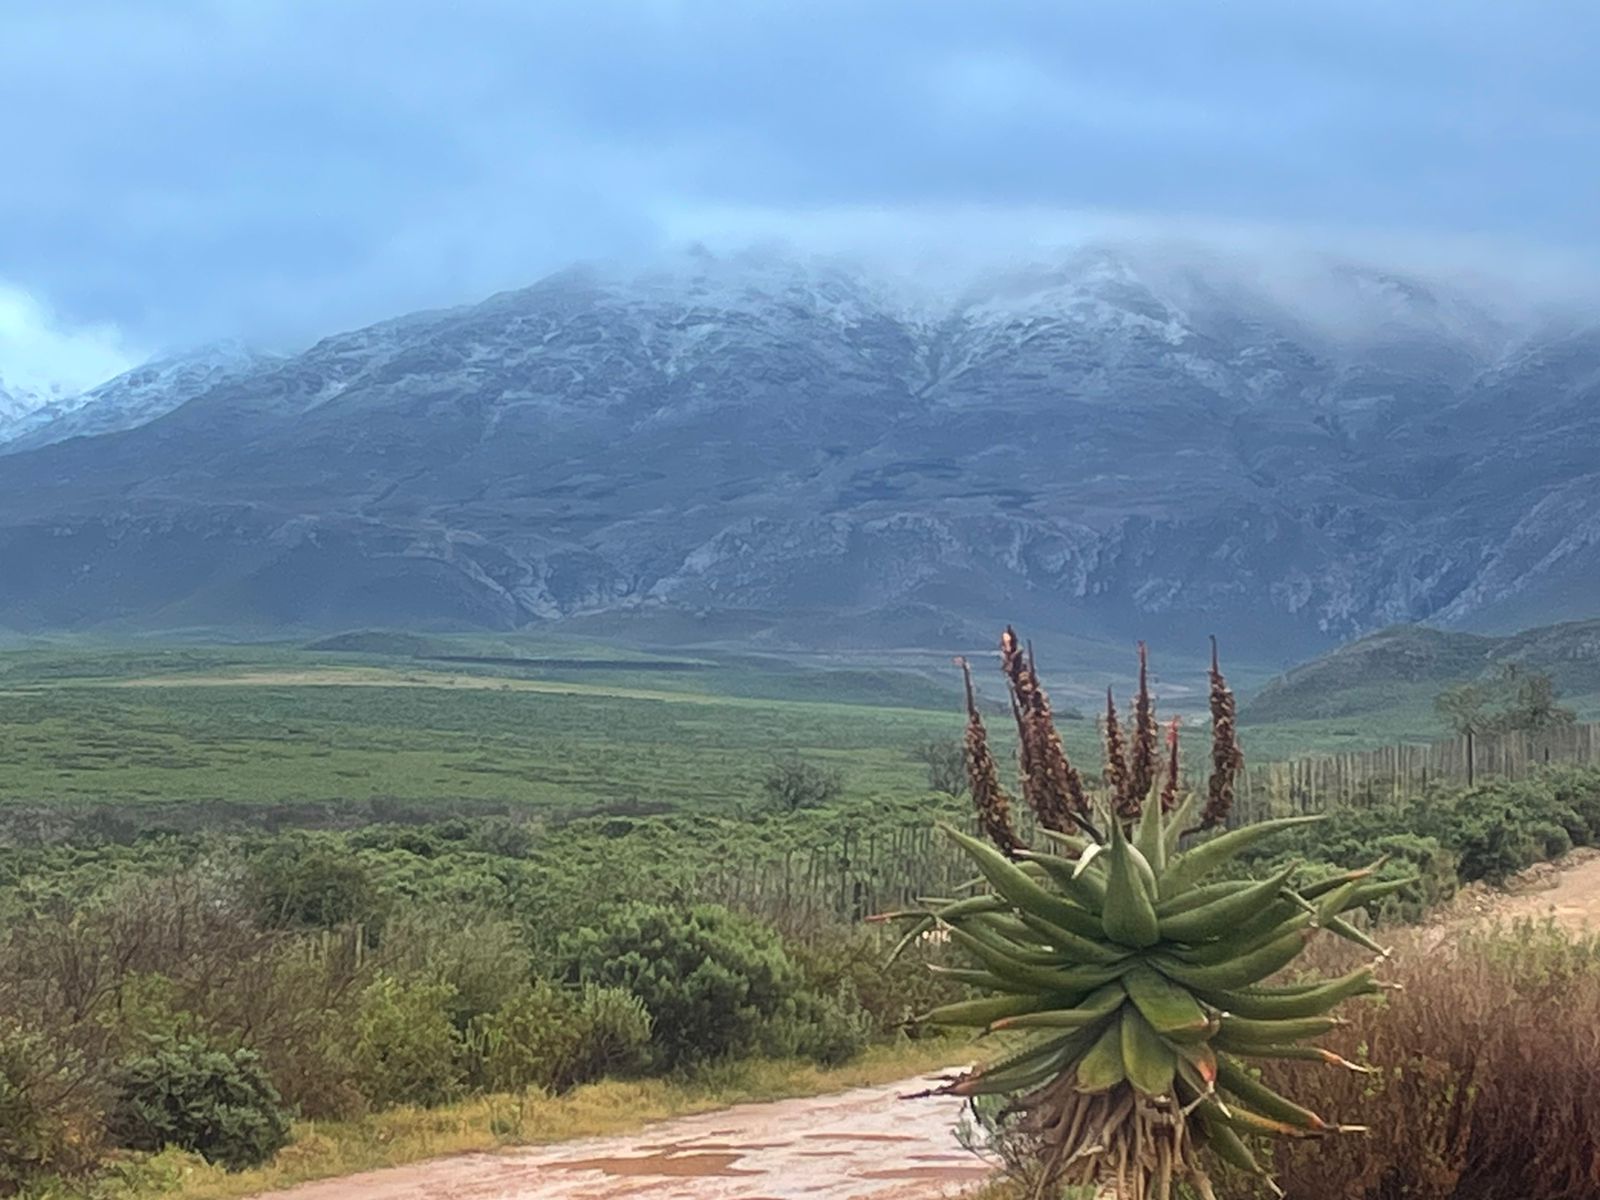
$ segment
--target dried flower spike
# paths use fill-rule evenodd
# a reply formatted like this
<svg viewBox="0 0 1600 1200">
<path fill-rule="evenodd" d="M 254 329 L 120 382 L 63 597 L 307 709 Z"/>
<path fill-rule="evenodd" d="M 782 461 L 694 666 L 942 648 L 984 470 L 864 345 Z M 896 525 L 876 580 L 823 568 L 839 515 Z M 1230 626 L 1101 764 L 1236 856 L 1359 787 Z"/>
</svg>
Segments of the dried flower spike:
<svg viewBox="0 0 1600 1200">
<path fill-rule="evenodd" d="M 1179 773 L 1180 769 L 1179 754 L 1179 717 L 1175 716 L 1168 723 L 1166 737 L 1169 757 L 1164 781 L 1160 797 L 1161 811 L 1165 814 L 1171 814 L 1178 804 Z"/>
<path fill-rule="evenodd" d="M 1083 823 L 1089 812 L 1089 802 L 1080 776 L 1067 757 L 1055 724 L 1048 698 L 1038 679 L 1030 653 L 1025 654 L 1014 630 L 1008 627 L 1001 636 L 1001 663 L 1007 679 L 1019 736 L 1019 763 L 1022 773 L 1023 796 L 1043 827 L 1057 831 L 1069 831 Z"/>
<path fill-rule="evenodd" d="M 1244 759 L 1237 735 L 1235 699 L 1220 670 L 1215 637 L 1211 641 L 1212 651 L 1209 698 L 1212 723 L 1212 767 L 1208 782 L 1207 802 L 1202 812 L 1198 829 L 1209 829 L 1225 823 L 1233 804 L 1235 775 L 1244 767 Z"/>
<path fill-rule="evenodd" d="M 1010 799 L 1000 784 L 996 764 L 988 746 L 985 727 L 977 707 L 970 667 L 965 658 L 957 658 L 957 662 L 963 672 L 968 719 L 965 734 L 965 754 L 970 787 L 983 833 L 1008 857 L 1012 857 L 1024 847 L 1013 826 L 1010 813 Z"/>
<path fill-rule="evenodd" d="M 1138 645 L 1139 667 L 1139 683 L 1135 702 L 1134 723 L 1130 769 L 1130 784 L 1132 795 L 1142 804 L 1149 796 L 1157 776 L 1157 757 L 1158 725 L 1148 679 L 1148 654 L 1146 645 L 1142 640 Z"/>
<path fill-rule="evenodd" d="M 1105 752 L 1104 780 L 1110 794 L 1111 803 L 1118 816 L 1125 821 L 1137 819 L 1141 810 L 1140 797 L 1133 793 L 1123 737 L 1114 702 L 1112 689 L 1107 686 L 1104 736 Z"/>
</svg>

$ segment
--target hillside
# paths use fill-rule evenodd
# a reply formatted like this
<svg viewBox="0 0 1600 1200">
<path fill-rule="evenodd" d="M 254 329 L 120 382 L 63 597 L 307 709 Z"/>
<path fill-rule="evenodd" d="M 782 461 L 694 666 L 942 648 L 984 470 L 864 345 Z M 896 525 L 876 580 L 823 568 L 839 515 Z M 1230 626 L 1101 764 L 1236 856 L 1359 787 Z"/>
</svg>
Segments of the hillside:
<svg viewBox="0 0 1600 1200">
<path fill-rule="evenodd" d="M 1600 406 L 1593 401 L 1600 331 L 1516 330 L 1447 288 L 1340 265 L 1322 283 L 1343 314 L 1335 324 L 1219 272 L 1101 249 L 988 273 L 943 292 L 865 269 L 781 257 L 697 258 L 639 277 L 573 270 L 467 308 L 404 316 L 276 360 L 229 353 L 120 382 L 15 440 L 0 469 L 0 626 L 17 630 L 221 627 L 258 632 L 355 628 L 510 629 L 554 621 L 649 627 L 656 641 L 800 646 L 965 648 L 989 643 L 998 621 L 1124 645 L 1154 630 L 1190 654 L 1212 631 L 1275 666 L 1396 621 L 1488 630 L 1584 615 L 1600 574 Z"/>
<path fill-rule="evenodd" d="M 1402 705 L 1424 713 L 1438 692 L 1453 684 L 1492 676 L 1512 662 L 1530 671 L 1548 673 L 1565 697 L 1582 697 L 1600 693 L 1600 619 L 1539 627 L 1501 638 L 1412 626 L 1394 627 L 1369 636 L 1296 667 L 1272 681 L 1242 707 L 1241 719 L 1251 724 L 1369 715 Z"/>
</svg>

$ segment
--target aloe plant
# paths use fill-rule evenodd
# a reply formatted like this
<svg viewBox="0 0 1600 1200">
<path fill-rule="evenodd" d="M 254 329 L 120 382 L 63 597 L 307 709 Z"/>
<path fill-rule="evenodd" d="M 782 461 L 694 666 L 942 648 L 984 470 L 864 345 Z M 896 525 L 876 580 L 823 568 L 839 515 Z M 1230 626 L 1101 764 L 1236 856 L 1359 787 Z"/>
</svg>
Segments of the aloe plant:
<svg viewBox="0 0 1600 1200">
<path fill-rule="evenodd" d="M 1212 746 L 1205 788 L 1187 795 L 1179 777 L 1178 725 L 1169 724 L 1163 764 L 1143 647 L 1133 725 L 1125 738 L 1108 694 L 1104 788 L 1091 789 L 1067 757 L 1032 660 L 1010 628 L 1000 646 L 1018 732 L 1022 791 L 1045 844 L 1030 849 L 1016 830 L 967 671 L 967 762 L 983 840 L 947 826 L 946 833 L 974 863 L 988 890 L 967 897 L 925 900 L 912 934 L 939 927 L 972 959 L 959 975 L 982 994 L 926 1013 L 925 1022 L 1012 1034 L 1008 1053 L 945 1081 L 936 1094 L 1011 1097 L 1007 1112 L 1039 1149 L 1040 1188 L 1101 1184 L 1125 1200 L 1167 1200 L 1181 1183 L 1210 1200 L 1212 1165 L 1222 1162 L 1272 1183 L 1250 1143 L 1261 1137 L 1315 1138 L 1358 1131 L 1360 1126 L 1335 1123 L 1262 1084 L 1250 1070 L 1254 1060 L 1287 1058 L 1361 1070 L 1312 1041 L 1341 1023 L 1331 1013 L 1344 1000 L 1381 991 L 1372 966 L 1338 978 L 1271 983 L 1321 930 L 1350 939 L 1382 958 L 1383 948 L 1342 916 L 1403 886 L 1403 881 L 1376 881 L 1373 867 L 1298 888 L 1293 865 L 1263 880 L 1228 875 L 1241 852 L 1314 817 L 1288 818 L 1227 830 L 1235 776 L 1242 765 L 1233 699 L 1213 652 L 1210 679 Z"/>
</svg>

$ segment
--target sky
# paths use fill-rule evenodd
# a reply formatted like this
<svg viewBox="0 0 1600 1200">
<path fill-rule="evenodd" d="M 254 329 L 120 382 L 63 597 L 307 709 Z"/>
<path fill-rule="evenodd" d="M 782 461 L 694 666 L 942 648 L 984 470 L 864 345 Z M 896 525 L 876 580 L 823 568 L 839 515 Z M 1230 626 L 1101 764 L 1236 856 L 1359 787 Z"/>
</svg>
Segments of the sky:
<svg viewBox="0 0 1600 1200">
<path fill-rule="evenodd" d="M 1023 244 L 1115 232 L 1363 247 L 1370 256 L 1430 254 L 1584 273 L 1600 246 L 1599 5 L 1465 0 L 1219 0 L 1215 2 L 908 0 L 0 0 L 0 380 L 74 389 L 155 352 L 231 337 L 281 349 L 402 312 L 472 300 L 580 260 L 644 257 L 688 243 L 774 238 L 814 245 L 914 238 L 925 254 L 1010 240 Z"/>
</svg>

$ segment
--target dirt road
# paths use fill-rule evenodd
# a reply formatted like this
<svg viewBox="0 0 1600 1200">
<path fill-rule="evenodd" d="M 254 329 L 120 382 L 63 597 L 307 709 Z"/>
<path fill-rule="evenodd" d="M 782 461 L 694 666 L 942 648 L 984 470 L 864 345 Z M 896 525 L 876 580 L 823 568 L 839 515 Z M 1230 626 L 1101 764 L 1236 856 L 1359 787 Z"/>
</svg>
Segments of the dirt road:
<svg viewBox="0 0 1600 1200">
<path fill-rule="evenodd" d="M 569 1142 L 503 1153 L 466 1155 L 313 1183 L 259 1196 L 256 1200 L 740 1200 L 936 1200 L 969 1190 L 989 1176 L 988 1167 L 957 1145 L 953 1132 L 962 1106 L 949 1098 L 901 1100 L 902 1093 L 927 1087 L 930 1080 L 913 1080 L 895 1085 L 858 1089 L 830 1096 L 742 1106 L 653 1125 L 635 1135 Z"/>
<path fill-rule="evenodd" d="M 1600 933 L 1600 853 L 1593 850 L 1578 850 L 1572 852 L 1563 863 L 1546 865 L 1519 878 L 1520 890 L 1505 898 L 1495 909 L 1496 915 L 1514 918 L 1530 917 L 1537 918 L 1551 917 L 1571 930 Z"/>
</svg>

